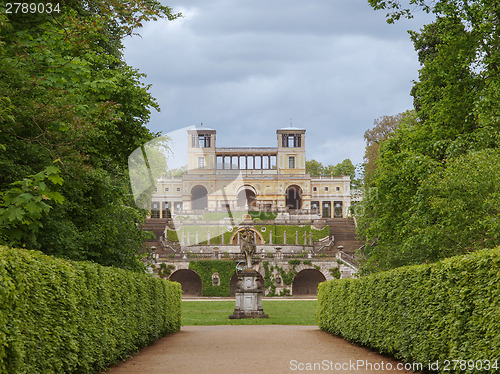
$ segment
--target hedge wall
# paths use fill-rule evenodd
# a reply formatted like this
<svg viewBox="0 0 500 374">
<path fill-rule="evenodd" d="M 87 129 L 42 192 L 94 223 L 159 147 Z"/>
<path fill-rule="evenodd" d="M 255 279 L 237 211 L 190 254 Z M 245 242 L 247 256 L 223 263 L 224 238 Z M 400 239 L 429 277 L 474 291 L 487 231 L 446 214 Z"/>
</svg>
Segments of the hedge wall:
<svg viewBox="0 0 500 374">
<path fill-rule="evenodd" d="M 488 359 L 491 365 L 500 358 L 500 247 L 492 250 L 485 250 L 444 260 L 435 264 L 404 267 L 358 279 L 335 280 L 319 284 L 317 320 L 321 329 L 386 353 L 392 354 L 406 362 L 421 363 L 426 367 L 439 360 L 439 372 L 453 373 L 478 372 L 479 360 L 485 368 Z M 468 365 L 457 365 L 451 360 L 466 360 Z M 451 361 L 447 371 L 445 359 Z"/>
<path fill-rule="evenodd" d="M 202 296 L 207 296 L 230 297 L 230 281 L 236 270 L 236 264 L 234 261 L 214 260 L 203 260 L 203 261 L 189 262 L 189 268 L 197 272 L 201 279 L 202 283 Z M 219 275 L 219 285 L 215 286 L 212 282 L 212 276 L 216 271 Z"/>
<path fill-rule="evenodd" d="M 0 247 L 0 373 L 94 373 L 127 356 L 141 347 L 168 333 L 180 330 L 180 308 L 181 290 L 180 285 L 147 275 L 97 265 L 92 263 L 72 262 L 54 258 L 38 252 Z"/>
</svg>

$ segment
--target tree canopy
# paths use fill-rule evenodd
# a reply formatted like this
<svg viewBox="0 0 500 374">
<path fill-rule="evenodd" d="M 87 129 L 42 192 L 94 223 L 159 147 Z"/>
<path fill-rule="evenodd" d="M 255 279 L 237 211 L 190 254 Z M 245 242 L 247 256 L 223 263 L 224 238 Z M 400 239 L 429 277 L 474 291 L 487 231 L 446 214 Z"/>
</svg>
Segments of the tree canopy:
<svg viewBox="0 0 500 374">
<path fill-rule="evenodd" d="M 356 177 L 356 169 L 351 160 L 350 159 L 346 159 L 339 163 L 335 165 L 330 164 L 325 166 L 321 163 L 313 159 L 311 160 L 306 160 L 306 173 L 309 173 L 312 177 L 323 176 L 339 176 L 343 175 L 351 177 L 351 185 L 356 189 L 359 185 L 360 181 Z"/>
<path fill-rule="evenodd" d="M 499 245 L 500 186 L 498 182 L 500 133 L 500 75 L 498 69 L 500 61 L 500 49 L 498 43 L 499 8 L 497 1 L 460 1 L 444 0 L 431 2 L 412 0 L 408 2 L 436 15 L 436 21 L 411 34 L 421 65 L 418 80 L 411 91 L 414 101 L 415 118 L 410 121 L 400 121 L 389 137 L 379 142 L 375 163 L 369 163 L 369 178 L 365 179 L 365 196 L 358 231 L 366 240 L 364 252 L 369 258 L 364 270 L 373 271 L 402 265 L 436 261 L 445 257 Z M 397 1 L 382 1 L 374 0 L 369 2 L 375 9 L 388 9 L 389 21 L 393 22 L 402 16 L 410 16 L 411 12 Z M 380 129 L 369 130 L 367 153 L 374 151 L 370 136 Z"/>
<path fill-rule="evenodd" d="M 122 56 L 122 38 L 133 35 L 143 22 L 162 18 L 173 20 L 180 15 L 156 1 L 122 0 L 100 0 L 78 1 L 53 1 L 59 11 L 32 13 L 6 13 L 5 2 L 0 9 L 0 241 L 5 244 L 42 250 L 46 253 L 79 260 L 90 260 L 104 264 L 134 269 L 142 268 L 138 256 L 145 235 L 138 227 L 146 214 L 134 206 L 127 175 L 127 159 L 132 150 L 154 137 L 145 126 L 149 119 L 151 109 L 160 109 L 146 86 L 141 83 L 142 74 L 125 63 Z"/>
<path fill-rule="evenodd" d="M 365 162 L 364 167 L 364 176 L 365 180 L 370 180 L 374 173 L 381 143 L 393 135 L 396 129 L 402 121 L 409 124 L 415 121 L 415 113 L 412 111 L 409 111 L 392 116 L 387 115 L 375 120 L 373 128 L 366 131 L 364 137 L 366 143 L 364 159 Z"/>
</svg>

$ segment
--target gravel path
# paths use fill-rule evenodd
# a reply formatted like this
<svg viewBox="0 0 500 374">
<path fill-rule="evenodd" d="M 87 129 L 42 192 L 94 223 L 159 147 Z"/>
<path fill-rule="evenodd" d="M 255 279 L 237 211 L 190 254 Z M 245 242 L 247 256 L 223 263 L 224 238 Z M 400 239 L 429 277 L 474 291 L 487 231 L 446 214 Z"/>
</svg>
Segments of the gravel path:
<svg viewBox="0 0 500 374">
<path fill-rule="evenodd" d="M 144 348 L 139 353 L 109 369 L 106 374 L 155 374 L 174 373 L 178 374 L 215 373 L 257 374 L 264 373 L 355 373 L 359 374 L 376 373 L 413 373 L 409 370 L 397 370 L 398 361 L 378 354 L 320 330 L 315 326 L 247 325 L 223 325 L 221 326 L 183 326 L 180 332 L 167 336 Z M 392 370 L 387 370 L 389 365 L 392 365 Z"/>
</svg>

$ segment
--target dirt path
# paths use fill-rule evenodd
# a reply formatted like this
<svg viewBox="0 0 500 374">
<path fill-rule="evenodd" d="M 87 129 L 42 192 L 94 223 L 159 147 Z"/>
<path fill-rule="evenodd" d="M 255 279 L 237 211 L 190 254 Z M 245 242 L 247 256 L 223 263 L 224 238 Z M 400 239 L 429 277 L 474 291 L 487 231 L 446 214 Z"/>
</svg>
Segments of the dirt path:
<svg viewBox="0 0 500 374">
<path fill-rule="evenodd" d="M 127 360 L 114 366 L 105 373 L 110 374 L 123 374 L 138 373 L 143 374 L 186 373 L 190 374 L 219 373 L 255 374 L 266 373 L 291 373 L 295 372 L 306 373 L 355 373 L 359 374 L 378 373 L 411 373 L 411 370 L 397 370 L 398 361 L 380 355 L 322 331 L 316 326 L 245 325 L 225 325 L 221 326 L 185 326 L 178 333 L 164 337 Z M 392 370 L 387 370 L 389 365 L 392 365 Z"/>
</svg>

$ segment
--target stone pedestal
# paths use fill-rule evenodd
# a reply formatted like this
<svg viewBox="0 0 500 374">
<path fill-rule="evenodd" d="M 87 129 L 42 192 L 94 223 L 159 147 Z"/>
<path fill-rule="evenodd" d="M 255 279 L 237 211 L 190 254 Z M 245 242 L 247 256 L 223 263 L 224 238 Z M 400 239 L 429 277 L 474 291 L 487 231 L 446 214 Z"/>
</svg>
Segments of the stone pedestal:
<svg viewBox="0 0 500 374">
<path fill-rule="evenodd" d="M 231 319 L 256 318 L 268 318 L 269 316 L 265 314 L 262 307 L 263 287 L 260 274 L 256 271 L 252 269 L 246 269 L 238 272 L 238 281 L 235 294 L 236 298 L 236 305 L 233 314 L 228 317 Z"/>
</svg>

